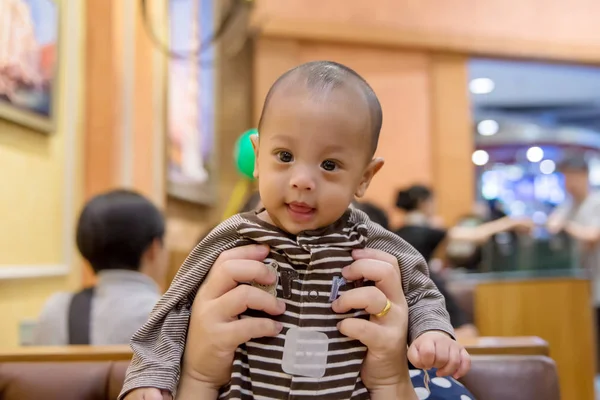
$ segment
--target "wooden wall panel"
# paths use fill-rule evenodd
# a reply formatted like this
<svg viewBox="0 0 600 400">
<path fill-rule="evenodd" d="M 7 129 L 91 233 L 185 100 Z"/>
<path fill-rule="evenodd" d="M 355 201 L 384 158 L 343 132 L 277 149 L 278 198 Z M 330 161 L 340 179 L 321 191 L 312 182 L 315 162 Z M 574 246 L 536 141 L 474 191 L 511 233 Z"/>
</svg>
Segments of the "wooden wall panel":
<svg viewBox="0 0 600 400">
<path fill-rule="evenodd" d="M 561 398 L 566 400 L 575 399 L 594 400 L 594 381 L 596 358 L 596 339 L 594 333 L 594 315 L 590 306 L 591 292 L 590 282 L 584 279 L 555 279 L 518 281 L 501 281 L 477 284 L 475 294 L 475 322 L 482 336 L 537 336 L 547 341 L 550 346 L 550 356 L 557 362 L 561 391 Z"/>
<path fill-rule="evenodd" d="M 120 88 L 122 84 L 122 71 L 117 61 L 122 54 L 121 38 L 122 34 L 122 13 L 118 2 L 114 0 L 97 0 L 87 2 L 85 9 L 86 30 L 85 41 L 85 79 L 86 89 L 85 93 L 84 144 L 84 200 L 113 186 L 120 170 L 120 123 L 122 106 Z"/>
<path fill-rule="evenodd" d="M 155 48 L 144 27 L 139 0 L 135 2 L 135 11 L 133 33 L 135 40 L 135 52 L 134 56 L 135 70 L 133 86 L 134 92 L 134 102 L 132 112 L 132 155 L 132 183 L 134 188 L 162 205 L 164 201 L 164 193 L 158 196 L 155 190 L 155 171 L 152 167 L 158 155 L 163 149 L 154 149 L 155 145 L 154 134 L 155 126 L 164 120 L 156 117 L 154 107 L 156 100 L 154 96 L 156 84 L 163 89 L 161 79 L 164 79 L 163 68 L 154 62 L 154 56 Z M 160 18 L 151 18 L 155 26 Z M 160 1 L 146 2 L 151 5 L 160 3 Z M 163 179 L 164 169 L 158 179 Z M 163 90 L 164 101 L 167 95 Z M 159 129 L 165 130 L 164 124 Z M 159 29 L 162 27 L 156 26 L 153 29 Z M 166 59 L 159 62 L 166 63 Z M 151 15 L 163 13 L 156 12 Z M 155 74 L 159 74 L 158 79 Z"/>
<path fill-rule="evenodd" d="M 259 120 L 265 98 L 270 87 L 281 74 L 301 63 L 300 45 L 297 40 L 260 39 L 255 41 L 254 45 L 253 70 L 253 121 L 256 126 Z"/>
<path fill-rule="evenodd" d="M 443 219 L 446 225 L 451 226 L 461 217 L 472 212 L 475 195 L 475 168 L 471 160 L 471 155 L 474 149 L 474 138 L 470 102 L 468 91 L 468 77 L 467 58 L 462 56 L 432 56 L 430 72 L 431 82 L 430 88 L 431 102 L 431 146 L 433 177 L 433 187 L 438 200 L 436 203 L 438 212 Z"/>
<path fill-rule="evenodd" d="M 600 32 L 597 28 L 597 16 L 600 12 L 600 3 L 589 0 L 576 0 L 569 4 L 556 0 L 530 0 L 522 2 L 455 0 L 443 2 L 432 0 L 416 1 L 379 0 L 375 6 L 360 0 L 330 0 L 326 2 L 315 0 L 256 0 L 255 22 L 264 28 L 263 33 L 269 35 L 330 40 L 338 39 L 355 42 L 366 42 L 443 50 L 459 51 L 464 53 L 544 58 L 575 61 L 600 62 Z"/>
</svg>

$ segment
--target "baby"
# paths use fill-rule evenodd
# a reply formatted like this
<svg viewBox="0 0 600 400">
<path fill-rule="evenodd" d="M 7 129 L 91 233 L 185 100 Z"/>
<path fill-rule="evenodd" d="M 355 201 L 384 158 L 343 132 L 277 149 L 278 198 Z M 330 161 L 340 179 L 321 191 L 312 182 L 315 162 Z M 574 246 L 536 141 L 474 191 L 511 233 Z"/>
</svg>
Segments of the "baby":
<svg viewBox="0 0 600 400">
<path fill-rule="evenodd" d="M 396 257 L 401 270 L 403 288 L 408 303 L 409 323 L 408 339 L 413 351 L 409 351 L 409 361 L 428 370 L 440 361 L 452 359 L 451 375 L 458 370 L 461 360 L 468 356 L 452 338 L 453 332 L 443 297 L 429 278 L 425 261 L 414 249 L 401 239 L 369 220 L 366 214 L 349 206 L 354 198 L 363 196 L 373 177 L 383 165 L 383 159 L 374 158 L 382 121 L 382 110 L 374 91 L 357 73 L 338 63 L 319 61 L 301 65 L 287 72 L 276 81 L 267 95 L 258 127 L 259 137 L 252 138 L 256 154 L 255 171 L 264 208 L 259 211 L 236 215 L 220 224 L 190 254 L 167 292 L 152 313 L 148 321 L 131 340 L 134 353 L 121 396 L 136 388 L 151 387 L 176 392 L 192 303 L 196 293 L 219 254 L 234 247 L 255 243 L 268 245 L 271 253 L 263 262 L 278 273 L 278 282 L 272 287 L 260 287 L 285 301 L 286 313 L 272 318 L 282 323 L 283 329 L 278 336 L 255 339 L 240 346 L 235 354 L 230 382 L 220 392 L 219 399 L 286 398 L 302 398 L 369 399 L 369 394 L 360 378 L 361 365 L 367 350 L 363 344 L 341 334 L 336 326 L 340 320 L 350 317 L 368 319 L 370 315 L 364 309 L 341 315 L 332 311 L 331 304 L 340 294 L 356 286 L 342 278 L 341 270 L 353 262 L 351 251 L 367 247 L 384 251 Z M 265 317 L 266 313 L 250 310 L 243 315 Z"/>
</svg>

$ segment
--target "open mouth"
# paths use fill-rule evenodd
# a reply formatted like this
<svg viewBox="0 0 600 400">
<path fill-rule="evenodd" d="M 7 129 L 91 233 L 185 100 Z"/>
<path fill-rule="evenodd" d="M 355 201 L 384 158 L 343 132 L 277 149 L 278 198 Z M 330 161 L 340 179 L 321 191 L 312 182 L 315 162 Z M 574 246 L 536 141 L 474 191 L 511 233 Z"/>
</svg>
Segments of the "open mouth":
<svg viewBox="0 0 600 400">
<path fill-rule="evenodd" d="M 288 211 L 292 218 L 293 219 L 299 221 L 306 221 L 311 219 L 315 213 L 316 209 L 305 203 L 297 202 L 292 202 L 287 204 Z"/>
</svg>

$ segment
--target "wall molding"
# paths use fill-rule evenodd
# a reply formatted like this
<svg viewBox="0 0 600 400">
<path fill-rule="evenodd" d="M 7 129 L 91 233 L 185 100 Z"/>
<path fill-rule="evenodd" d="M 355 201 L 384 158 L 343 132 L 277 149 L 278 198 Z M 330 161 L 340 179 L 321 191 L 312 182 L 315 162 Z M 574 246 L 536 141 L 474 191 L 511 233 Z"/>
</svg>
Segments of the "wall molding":
<svg viewBox="0 0 600 400">
<path fill-rule="evenodd" d="M 29 279 L 33 278 L 54 277 L 62 277 L 68 275 L 71 269 L 70 265 L 64 264 L 35 264 L 31 265 L 4 265 L 0 266 L 0 280 Z"/>
<path fill-rule="evenodd" d="M 600 45 L 582 45 L 559 42 L 485 36 L 475 36 L 471 34 L 450 34 L 424 30 L 408 30 L 385 26 L 331 22 L 310 21 L 282 18 L 272 16 L 260 11 L 253 11 L 250 22 L 250 29 L 254 35 L 266 38 L 300 40 L 393 48 L 448 54 L 458 54 L 471 56 L 567 62 L 596 65 L 600 64 Z"/>
<path fill-rule="evenodd" d="M 60 59 L 64 60 L 59 73 L 59 83 L 61 87 L 61 92 L 59 98 L 62 104 L 59 108 L 64 115 L 61 121 L 62 132 L 56 133 L 64 135 L 64 175 L 62 199 L 63 216 L 62 221 L 62 260 L 59 264 L 5 265 L 0 265 L 0 280 L 68 276 L 71 271 L 74 261 L 74 248 L 73 243 L 77 193 L 76 192 L 77 134 L 79 127 L 82 107 L 78 98 L 81 94 L 80 88 L 81 70 L 81 53 L 84 49 L 82 45 L 82 29 L 81 22 L 83 18 L 81 0 L 66 0 L 58 3 L 62 23 L 59 40 L 61 55 Z M 75 118 L 66 116 L 67 110 L 77 110 Z"/>
</svg>

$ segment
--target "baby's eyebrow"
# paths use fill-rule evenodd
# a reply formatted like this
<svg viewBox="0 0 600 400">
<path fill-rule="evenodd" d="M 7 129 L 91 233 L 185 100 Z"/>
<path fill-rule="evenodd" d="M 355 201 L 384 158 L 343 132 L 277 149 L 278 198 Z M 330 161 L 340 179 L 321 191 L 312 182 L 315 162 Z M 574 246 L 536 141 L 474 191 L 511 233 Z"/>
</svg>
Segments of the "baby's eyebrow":
<svg viewBox="0 0 600 400">
<path fill-rule="evenodd" d="M 277 142 L 289 144 L 289 143 L 293 142 L 293 139 L 288 136 L 290 135 L 287 135 L 279 133 L 274 133 L 276 134 L 270 134 L 268 138 L 270 142 Z"/>
<path fill-rule="evenodd" d="M 323 152 L 328 153 L 342 152 L 346 150 L 347 148 L 348 147 L 343 145 L 337 144 L 332 144 L 334 145 L 329 145 L 323 148 Z"/>
</svg>

